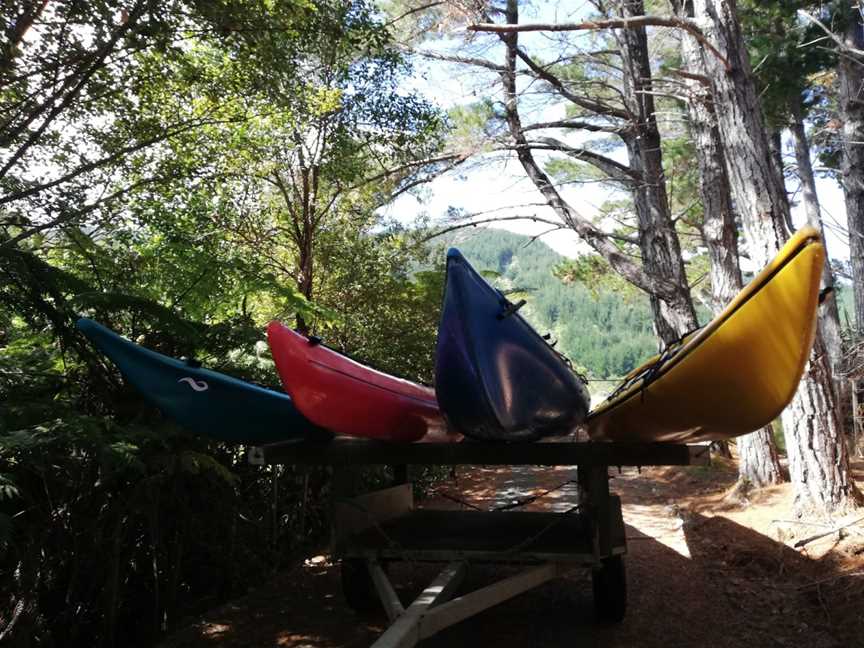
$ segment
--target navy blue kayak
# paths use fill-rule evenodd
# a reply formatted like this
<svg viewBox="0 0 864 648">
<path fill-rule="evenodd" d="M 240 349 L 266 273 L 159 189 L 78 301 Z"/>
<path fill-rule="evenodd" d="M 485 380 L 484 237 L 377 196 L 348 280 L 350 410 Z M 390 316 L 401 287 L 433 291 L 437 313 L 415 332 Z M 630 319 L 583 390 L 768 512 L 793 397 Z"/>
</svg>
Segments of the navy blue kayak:
<svg viewBox="0 0 864 648">
<path fill-rule="evenodd" d="M 449 249 L 447 257 L 447 277 L 436 351 L 435 386 L 439 406 L 452 427 L 465 435 L 481 440 L 510 441 L 528 441 L 547 436 L 566 434 L 586 419 L 590 399 L 585 383 L 570 367 L 568 361 L 551 347 L 517 312 L 522 303 L 513 305 L 502 293 L 491 286 L 471 266 L 457 249 Z"/>
<path fill-rule="evenodd" d="M 94 321 L 83 318 L 77 321 L 78 329 L 120 369 L 127 381 L 137 389 L 164 414 L 192 432 L 223 441 L 251 444 L 309 440 L 329 440 L 334 435 L 315 426 L 301 415 L 288 395 L 261 387 L 154 352 L 133 343 Z"/>
</svg>

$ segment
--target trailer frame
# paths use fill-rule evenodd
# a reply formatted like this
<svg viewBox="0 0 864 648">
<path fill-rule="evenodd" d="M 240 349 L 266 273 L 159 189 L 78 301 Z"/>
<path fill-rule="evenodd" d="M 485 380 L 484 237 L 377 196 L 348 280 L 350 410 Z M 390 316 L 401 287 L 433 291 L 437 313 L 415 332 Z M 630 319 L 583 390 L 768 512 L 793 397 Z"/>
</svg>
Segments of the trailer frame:
<svg viewBox="0 0 864 648">
<path fill-rule="evenodd" d="M 333 471 L 331 534 L 331 551 L 341 562 L 343 592 L 349 605 L 360 611 L 382 606 L 392 624 L 372 646 L 379 648 L 408 647 L 486 609 L 536 587 L 576 567 L 591 568 L 596 617 L 602 622 L 613 623 L 622 620 L 626 612 L 626 580 L 623 557 L 627 548 L 620 498 L 609 491 L 609 467 L 707 464 L 709 460 L 708 446 L 659 443 L 610 443 L 563 441 L 510 444 L 467 441 L 460 443 L 393 443 L 338 437 L 329 442 L 301 442 L 249 447 L 249 462 L 258 465 L 286 464 L 331 466 Z M 567 512 L 444 510 L 415 508 L 409 465 L 576 466 L 580 497 Z M 385 570 L 386 563 L 401 560 L 446 564 L 433 582 L 408 607 L 403 606 Z M 452 598 L 471 564 L 490 563 L 522 566 L 522 571 L 477 590 Z M 371 465 L 393 465 L 394 486 L 367 492 L 357 492 L 357 468 Z"/>
</svg>

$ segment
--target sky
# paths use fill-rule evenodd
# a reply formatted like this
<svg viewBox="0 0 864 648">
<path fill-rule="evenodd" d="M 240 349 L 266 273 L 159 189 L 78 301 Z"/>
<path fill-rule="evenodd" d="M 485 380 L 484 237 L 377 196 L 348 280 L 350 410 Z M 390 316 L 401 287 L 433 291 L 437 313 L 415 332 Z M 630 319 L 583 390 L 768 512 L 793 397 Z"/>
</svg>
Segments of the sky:
<svg viewBox="0 0 864 648">
<path fill-rule="evenodd" d="M 389 215 L 408 222 L 423 213 L 436 222 L 454 209 L 483 217 L 528 215 L 557 220 L 550 207 L 535 205 L 543 200 L 514 157 L 507 159 L 487 157 L 477 162 L 468 163 L 428 184 L 418 195 L 403 195 L 386 210 Z M 414 72 L 406 87 L 417 91 L 444 108 L 476 102 L 486 87 L 496 83 L 495 79 L 473 73 L 460 66 L 416 58 Z M 817 192 L 821 204 L 829 255 L 839 259 L 848 259 L 849 253 L 845 230 L 845 210 L 842 191 L 833 178 L 817 178 Z M 598 213 L 601 204 L 613 194 L 601 184 L 584 184 L 563 191 L 564 197 L 584 216 L 590 217 Z M 588 11 L 587 2 L 569 3 L 566 13 L 557 2 L 538 4 L 534 15 L 525 17 L 529 22 L 579 21 Z M 589 249 L 569 229 L 544 233 L 542 240 L 561 254 L 571 258 Z M 504 222 L 493 226 L 533 236 L 550 231 L 550 225 L 525 220 Z M 793 220 L 798 227 L 805 222 L 803 207 L 797 199 L 799 188 L 797 178 L 787 178 L 787 188 L 793 200 Z M 520 41 L 533 51 L 554 48 L 554 43 L 541 33 L 520 35 Z M 543 121 L 563 117 L 564 105 L 539 106 L 534 118 Z M 455 40 L 438 40 L 424 46 L 432 51 L 444 52 L 459 45 Z M 794 165 L 794 151 L 788 133 L 784 135 L 784 157 Z M 496 62 L 501 59 L 500 48 L 492 47 L 480 53 Z M 625 162 L 623 147 L 609 155 Z M 524 111 L 523 122 L 532 117 Z"/>
</svg>

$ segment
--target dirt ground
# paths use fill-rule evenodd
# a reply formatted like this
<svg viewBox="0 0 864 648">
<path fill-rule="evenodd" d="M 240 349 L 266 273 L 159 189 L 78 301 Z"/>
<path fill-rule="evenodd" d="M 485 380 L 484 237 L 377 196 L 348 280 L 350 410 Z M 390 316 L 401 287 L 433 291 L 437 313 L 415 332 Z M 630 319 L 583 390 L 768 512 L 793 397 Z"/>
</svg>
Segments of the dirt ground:
<svg viewBox="0 0 864 648">
<path fill-rule="evenodd" d="M 794 519 L 791 490 L 787 484 L 755 492 L 743 501 L 729 497 L 736 473 L 733 465 L 714 462 L 714 466 L 611 471 L 611 490 L 621 495 L 628 538 L 628 613 L 622 624 L 599 626 L 593 618 L 590 572 L 579 569 L 447 629 L 421 645 L 428 646 L 560 647 L 575 645 L 587 647 L 784 647 L 864 647 L 864 518 L 864 511 L 832 521 Z M 277 576 L 251 594 L 197 618 L 165 641 L 163 648 L 357 647 L 370 645 L 387 627 L 385 616 L 359 616 L 343 603 L 337 566 L 323 553 Z M 568 510 L 576 499 L 574 469 L 460 467 L 456 481 L 445 483 L 424 506 L 460 508 L 454 497 L 488 509 L 557 487 L 555 491 L 529 505 L 535 510 Z M 400 563 L 390 571 L 403 604 L 407 605 L 438 573 L 435 566 Z M 490 583 L 511 570 L 499 567 L 472 567 L 459 592 L 466 592 Z M 849 527 L 794 549 L 794 544 L 851 522 Z M 864 460 L 856 463 L 856 480 L 864 487 Z"/>
</svg>

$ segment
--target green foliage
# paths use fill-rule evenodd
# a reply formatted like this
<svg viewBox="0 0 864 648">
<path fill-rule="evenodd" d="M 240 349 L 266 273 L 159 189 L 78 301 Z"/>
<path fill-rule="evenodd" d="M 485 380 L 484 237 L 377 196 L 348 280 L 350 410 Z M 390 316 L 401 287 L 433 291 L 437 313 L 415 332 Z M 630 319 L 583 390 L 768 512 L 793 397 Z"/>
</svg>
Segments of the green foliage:
<svg viewBox="0 0 864 648">
<path fill-rule="evenodd" d="M 856 330 L 854 300 L 854 296 L 852 286 L 838 281 L 835 285 L 835 293 L 833 298 L 836 300 L 839 312 L 840 323 L 843 328 L 850 332 Z"/>
<path fill-rule="evenodd" d="M 316 326 L 326 342 L 383 371 L 425 383 L 432 383 L 434 342 L 436 336 L 444 277 L 442 256 L 431 257 L 413 234 L 394 224 L 389 224 L 373 233 L 348 230 L 330 233 L 321 243 L 320 263 L 327 268 L 327 276 L 319 286 L 318 298 L 329 306 L 334 316 L 329 327 Z M 420 263 L 429 269 L 411 274 L 408 269 Z"/>
<path fill-rule="evenodd" d="M 48 13 L 34 20 L 39 48 L 23 41 L 0 52 L 0 161 L 0 239 L 0 635 L 18 610 L 10 640 L 35 645 L 140 645 L 150 643 L 185 615 L 211 606 L 259 582 L 293 552 L 322 538 L 329 482 L 325 470 L 263 469 L 246 465 L 243 449 L 189 436 L 144 402 L 74 328 L 75 317 L 87 314 L 148 348 L 173 356 L 193 355 L 219 371 L 277 388 L 273 362 L 262 349 L 264 324 L 275 317 L 304 319 L 349 353 L 395 373 L 429 381 L 443 276 L 413 234 L 377 218 L 375 208 L 426 168 L 413 162 L 437 151 L 444 119 L 429 105 L 398 87 L 407 69 L 374 5 L 364 2 L 142 0 L 119 12 L 115 3 L 46 3 Z M 12 24 L 38 3 L 15 3 L 0 10 L 6 26 Z M 411 273 L 422 262 L 431 269 Z"/>
<path fill-rule="evenodd" d="M 468 151 L 472 153 L 491 150 L 495 139 L 503 134 L 504 124 L 496 110 L 495 105 L 489 100 L 484 100 L 473 104 L 456 106 L 448 110 L 448 118 L 452 125 L 448 135 L 452 145 L 458 149 Z"/>
<path fill-rule="evenodd" d="M 748 0 L 739 4 L 739 14 L 750 58 L 754 62 L 756 78 L 760 86 L 760 98 L 769 123 L 776 127 L 783 127 L 787 120 L 791 101 L 804 101 L 806 107 L 818 100 L 818 92 L 813 92 L 813 79 L 815 75 L 836 65 L 836 54 L 829 48 L 811 46 L 824 36 L 820 29 L 808 21 L 801 20 L 798 10 L 813 11 L 813 3 L 801 0 L 786 0 L 770 3 Z"/>
</svg>

